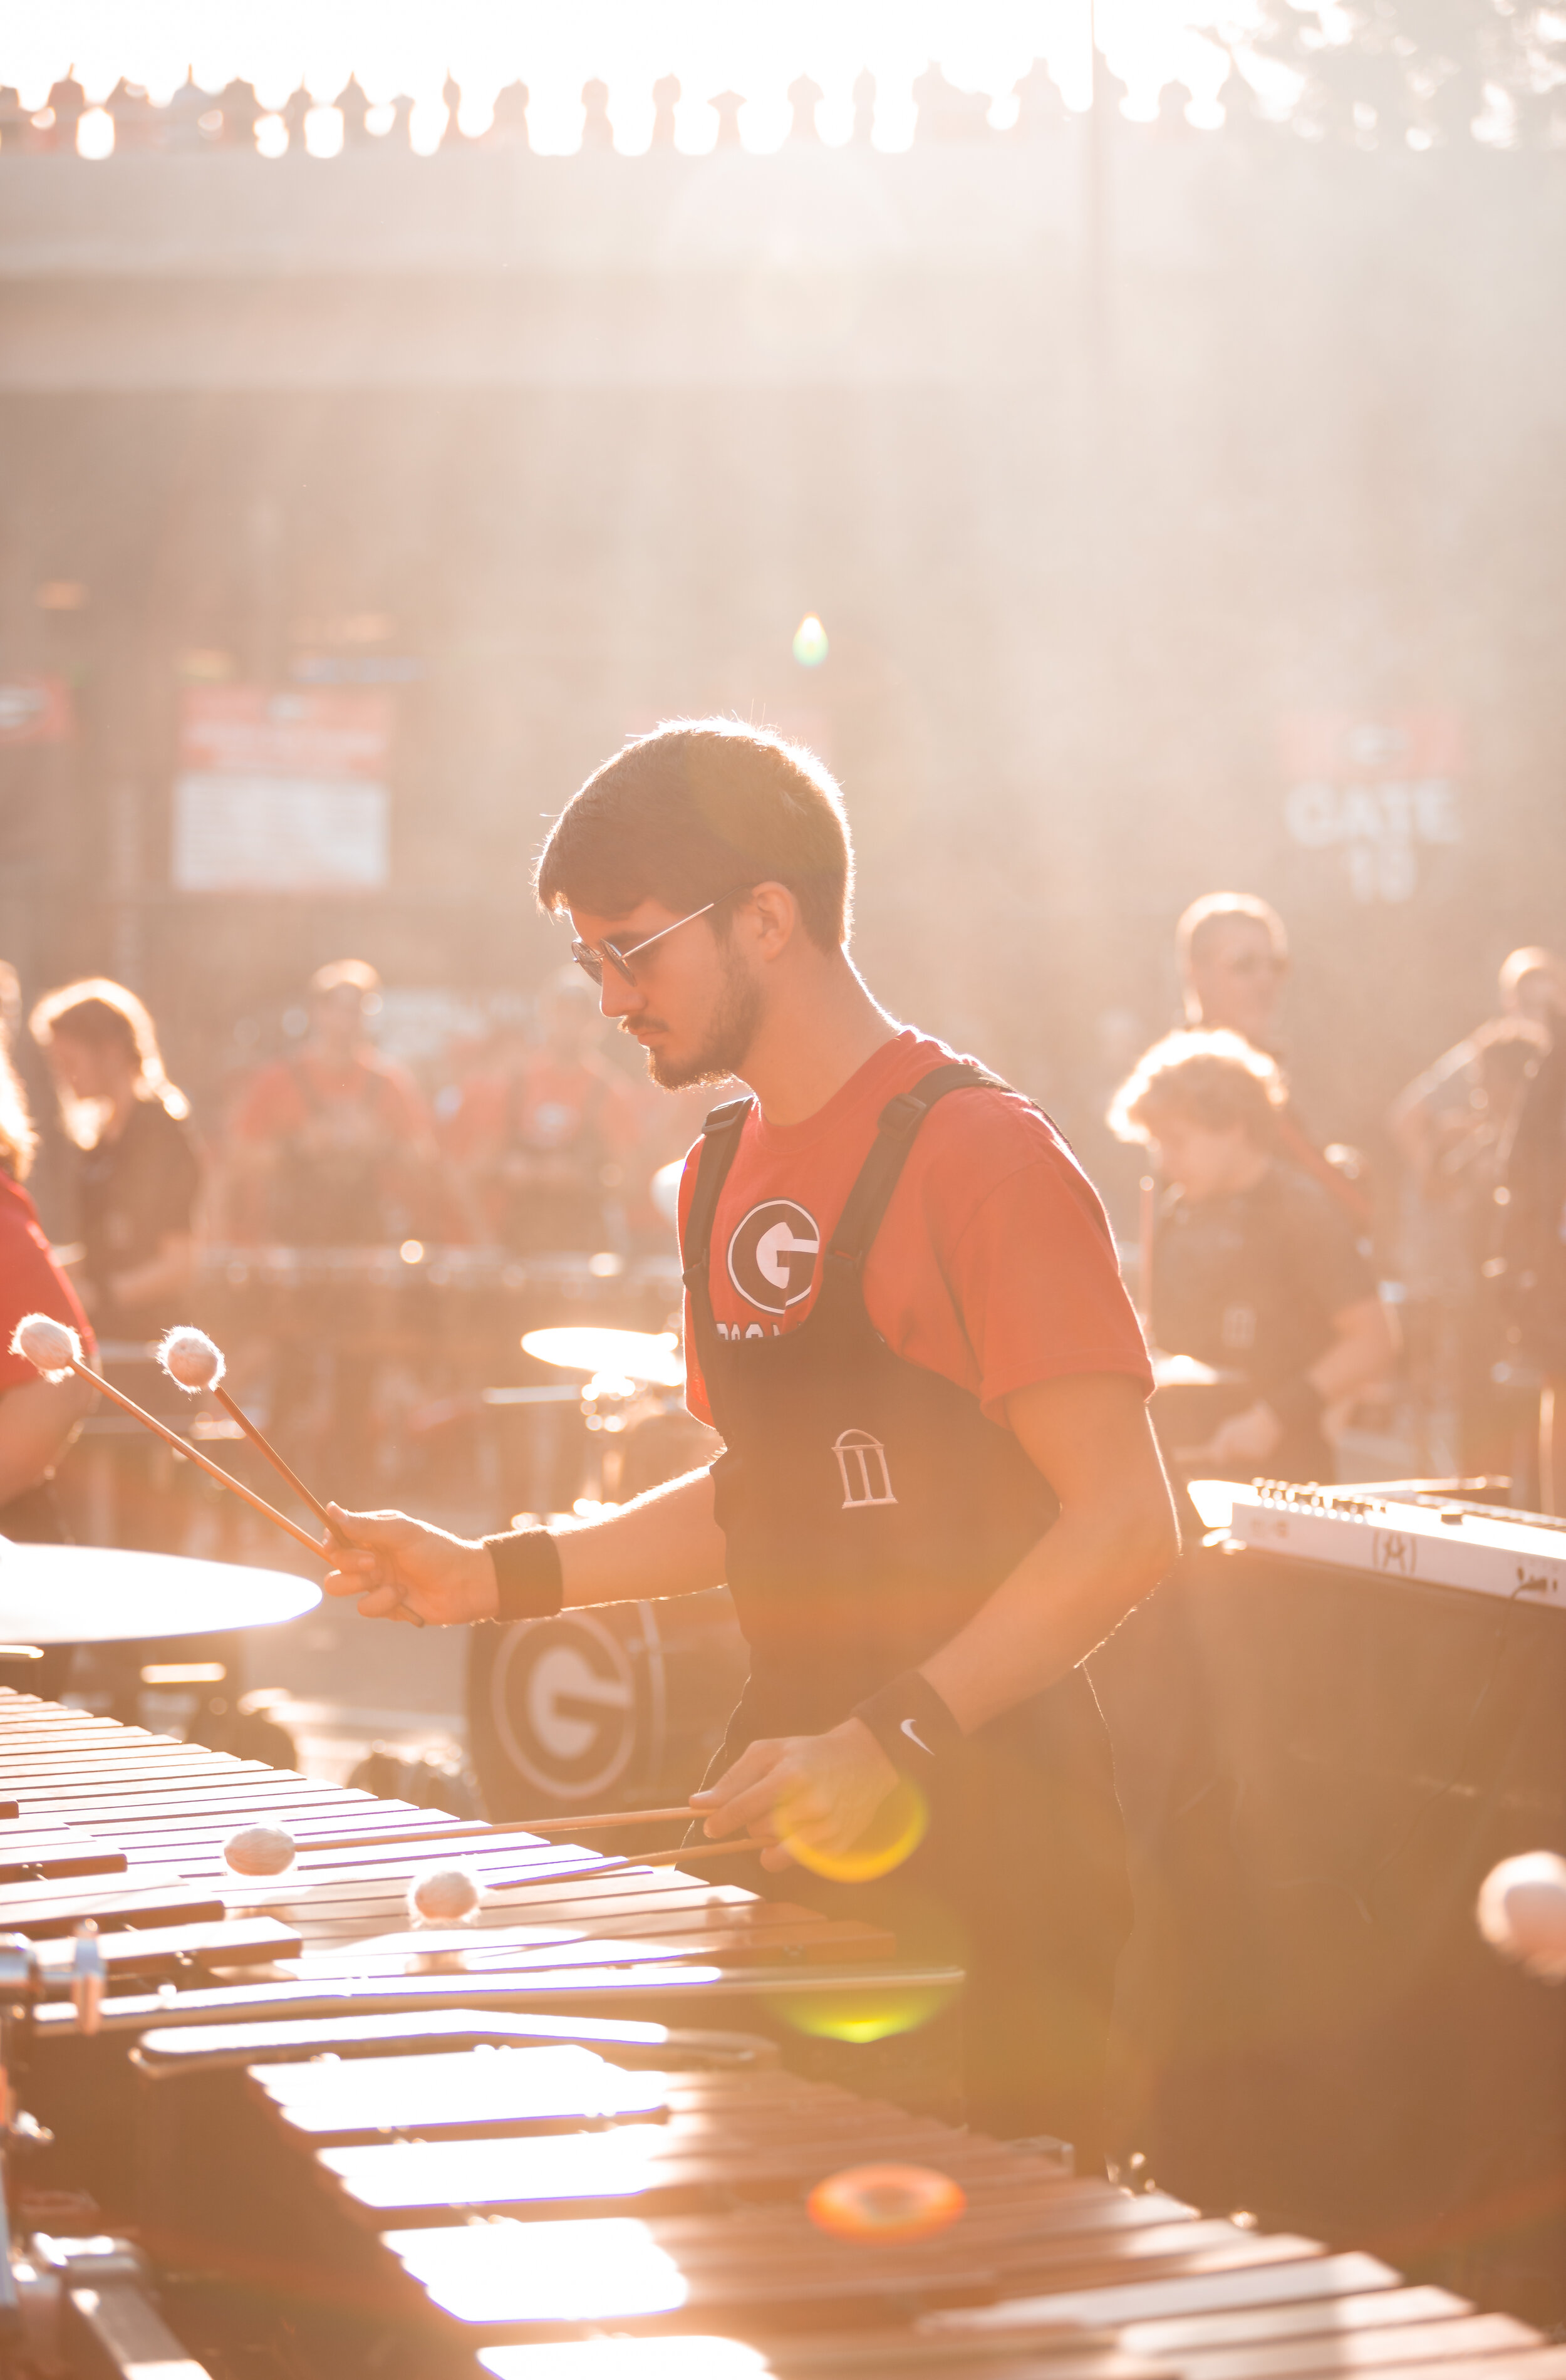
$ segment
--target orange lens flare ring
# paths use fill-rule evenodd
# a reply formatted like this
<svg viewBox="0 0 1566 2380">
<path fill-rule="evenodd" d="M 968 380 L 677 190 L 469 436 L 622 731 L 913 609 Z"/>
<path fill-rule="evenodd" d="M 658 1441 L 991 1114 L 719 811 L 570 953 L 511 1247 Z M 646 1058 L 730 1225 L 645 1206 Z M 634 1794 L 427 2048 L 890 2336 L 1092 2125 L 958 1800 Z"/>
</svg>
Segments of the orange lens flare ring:
<svg viewBox="0 0 1566 2380">
<path fill-rule="evenodd" d="M 873 1880 L 896 1870 L 918 1847 L 928 1829 L 929 1809 L 917 1783 L 902 1776 L 875 1814 L 870 1825 L 854 1842 L 842 1849 L 828 1849 L 788 1828 L 786 1805 L 778 1812 L 779 1836 L 783 1847 L 799 1865 L 827 1879 L 854 1883 Z"/>
<path fill-rule="evenodd" d="M 936 2169 L 914 2165 L 885 2164 L 848 2168 L 824 2179 L 811 2192 L 806 2204 L 810 2219 L 821 2229 L 842 2239 L 870 2242 L 918 2240 L 935 2234 L 957 2220 L 965 2210 L 965 2193 L 953 2180 Z"/>
</svg>

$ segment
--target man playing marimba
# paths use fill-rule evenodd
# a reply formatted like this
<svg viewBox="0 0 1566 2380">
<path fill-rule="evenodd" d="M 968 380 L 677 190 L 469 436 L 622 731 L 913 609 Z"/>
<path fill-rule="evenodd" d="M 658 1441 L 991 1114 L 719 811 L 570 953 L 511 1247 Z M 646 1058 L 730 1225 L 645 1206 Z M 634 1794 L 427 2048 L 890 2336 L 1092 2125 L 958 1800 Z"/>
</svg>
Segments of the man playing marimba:
<svg viewBox="0 0 1566 2380">
<path fill-rule="evenodd" d="M 1170 1498 L 1144 1409 L 1150 1376 L 1098 1198 L 1048 1120 L 1025 1099 L 878 1007 L 845 952 L 852 860 L 837 786 L 812 756 L 731 722 L 659 729 L 599 770 L 556 820 L 537 871 L 540 903 L 572 917 L 575 955 L 665 1088 L 739 1075 L 757 1094 L 717 1109 L 686 1167 L 681 1206 L 690 1403 L 725 1439 L 718 1463 L 589 1524 L 465 1542 L 394 1514 L 346 1518 L 356 1546 L 326 1585 L 371 1617 L 407 1616 L 398 1592 L 429 1621 L 506 1621 L 729 1584 L 751 1651 L 751 1674 L 700 1802 L 709 1837 L 751 1830 L 798 1897 L 890 1923 L 904 1955 L 958 1957 L 970 1975 L 965 2019 L 971 2120 L 1005 2134 L 1054 2132 L 1095 2158 L 1110 1992 L 1130 1912 L 1108 1738 L 1081 1663 L 1166 1569 L 1176 1549 Z"/>
</svg>

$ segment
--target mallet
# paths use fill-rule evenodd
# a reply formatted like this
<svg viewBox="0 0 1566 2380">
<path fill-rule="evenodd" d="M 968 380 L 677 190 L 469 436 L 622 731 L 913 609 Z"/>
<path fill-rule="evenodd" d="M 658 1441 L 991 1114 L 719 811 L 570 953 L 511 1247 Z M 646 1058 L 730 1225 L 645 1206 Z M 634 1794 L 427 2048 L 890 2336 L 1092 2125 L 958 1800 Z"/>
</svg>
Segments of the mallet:
<svg viewBox="0 0 1566 2380">
<path fill-rule="evenodd" d="M 52 1317 L 35 1313 L 20 1318 L 10 1341 L 11 1350 L 34 1365 L 45 1379 L 58 1383 L 75 1373 L 98 1392 L 105 1396 L 185 1457 L 320 1558 L 330 1556 L 334 1546 L 318 1542 L 308 1532 L 261 1499 L 225 1469 L 84 1364 L 79 1334 Z"/>
<path fill-rule="evenodd" d="M 346 1543 L 324 1504 L 312 1494 L 222 1384 L 226 1359 L 208 1335 L 192 1326 L 171 1328 L 158 1346 L 157 1358 L 164 1372 L 180 1390 L 191 1396 L 206 1390 L 321 1521 L 335 1542 Z"/>
<path fill-rule="evenodd" d="M 188 1395 L 207 1390 L 327 1529 L 330 1541 L 345 1546 L 349 1542 L 324 1504 L 305 1485 L 222 1383 L 226 1363 L 222 1351 L 208 1335 L 192 1326 L 179 1326 L 168 1330 L 157 1350 L 159 1363 L 167 1377 Z M 405 1611 L 417 1627 L 426 1623 L 400 1597 Z"/>
</svg>

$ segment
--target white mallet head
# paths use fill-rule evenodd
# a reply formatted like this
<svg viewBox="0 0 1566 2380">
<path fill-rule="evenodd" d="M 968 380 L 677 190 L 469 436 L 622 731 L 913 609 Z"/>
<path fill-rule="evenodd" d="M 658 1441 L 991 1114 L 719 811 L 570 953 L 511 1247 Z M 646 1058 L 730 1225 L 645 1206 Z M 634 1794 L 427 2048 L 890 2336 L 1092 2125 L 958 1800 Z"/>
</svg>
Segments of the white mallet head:
<svg viewBox="0 0 1566 2380">
<path fill-rule="evenodd" d="M 477 1915 L 483 1891 L 476 1873 L 467 1864 L 455 1864 L 427 1868 L 413 1877 L 407 1895 L 409 1912 L 416 1925 L 444 1926 L 466 1923 Z"/>
<path fill-rule="evenodd" d="M 1552 1852 L 1539 1851 L 1510 1857 L 1498 1864 L 1487 1877 L 1478 1894 L 1476 1916 L 1480 1933 L 1494 1948 L 1540 1979 L 1566 1982 L 1566 1860 Z"/>
<path fill-rule="evenodd" d="M 70 1377 L 73 1366 L 80 1361 L 83 1348 L 77 1331 L 52 1317 L 37 1313 L 25 1316 L 16 1325 L 9 1349 L 34 1365 L 46 1379 L 55 1383 Z"/>
<path fill-rule="evenodd" d="M 157 1349 L 158 1360 L 166 1375 L 181 1389 L 190 1393 L 215 1388 L 222 1379 L 225 1366 L 223 1353 L 206 1334 L 194 1327 L 181 1326 L 169 1330 Z"/>
<path fill-rule="evenodd" d="M 224 1845 L 224 1860 L 235 1874 L 246 1876 L 272 1876 L 285 1874 L 294 1864 L 297 1853 L 297 1841 L 287 1828 L 272 1824 L 255 1824 L 239 1828 L 230 1835 Z"/>
</svg>

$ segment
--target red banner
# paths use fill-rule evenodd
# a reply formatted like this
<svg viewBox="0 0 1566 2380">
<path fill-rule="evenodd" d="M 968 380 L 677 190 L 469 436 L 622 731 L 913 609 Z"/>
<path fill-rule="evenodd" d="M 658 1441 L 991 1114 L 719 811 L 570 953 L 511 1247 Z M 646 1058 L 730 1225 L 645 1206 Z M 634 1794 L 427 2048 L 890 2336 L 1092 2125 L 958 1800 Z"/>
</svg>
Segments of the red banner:
<svg viewBox="0 0 1566 2380">
<path fill-rule="evenodd" d="M 1462 776 L 1464 766 L 1463 722 L 1458 714 L 1432 710 L 1375 717 L 1351 713 L 1295 713 L 1281 722 L 1284 768 L 1290 780 L 1324 779 L 1338 783 L 1402 781 Z"/>
<path fill-rule="evenodd" d="M 256 686 L 190 686 L 183 693 L 179 763 L 182 771 L 269 778 L 379 780 L 385 774 L 395 698 L 380 688 L 274 690 Z"/>
<path fill-rule="evenodd" d="M 68 690 L 63 679 L 53 675 L 42 675 L 0 682 L 0 747 L 67 741 L 72 731 L 72 716 Z"/>
</svg>

